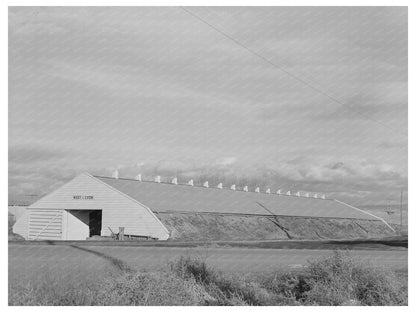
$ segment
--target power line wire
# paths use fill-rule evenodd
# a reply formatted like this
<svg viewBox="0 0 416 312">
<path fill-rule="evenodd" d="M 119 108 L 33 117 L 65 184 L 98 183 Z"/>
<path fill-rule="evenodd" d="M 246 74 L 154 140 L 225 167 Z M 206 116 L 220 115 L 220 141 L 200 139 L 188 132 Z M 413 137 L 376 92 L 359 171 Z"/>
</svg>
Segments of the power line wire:
<svg viewBox="0 0 416 312">
<path fill-rule="evenodd" d="M 376 123 L 402 135 L 408 136 L 399 130 L 392 127 L 371 117 L 366 114 L 343 102 L 332 95 L 323 90 L 318 88 L 312 84 L 307 81 L 283 68 L 283 67 L 271 61 L 267 58 L 252 49 L 218 28 L 201 17 L 193 12 L 181 6 L 180 8 L 187 13 L 197 19 L 211 28 L 223 36 L 230 40 L 250 53 L 255 56 L 259 58 L 265 62 L 296 80 L 301 83 L 307 86 L 316 92 L 325 96 L 334 102 L 342 106 L 346 107 L 353 112 L 358 115 Z"/>
</svg>

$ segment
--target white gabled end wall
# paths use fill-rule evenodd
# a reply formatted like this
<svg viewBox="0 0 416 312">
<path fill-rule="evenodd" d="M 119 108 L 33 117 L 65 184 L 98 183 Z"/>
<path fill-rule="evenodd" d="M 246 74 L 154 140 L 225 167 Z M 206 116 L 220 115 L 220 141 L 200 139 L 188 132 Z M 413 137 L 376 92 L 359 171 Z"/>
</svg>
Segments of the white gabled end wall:
<svg viewBox="0 0 416 312">
<path fill-rule="evenodd" d="M 45 196 L 29 207 L 25 215 L 17 221 L 13 228 L 14 232 L 26 238 L 38 237 L 34 228 L 30 228 L 30 211 L 45 212 L 48 216 L 52 229 L 57 227 L 56 220 L 52 220 L 52 215 L 55 216 L 54 211 L 62 211 L 62 215 L 60 219 L 62 223 L 62 234 L 60 239 L 68 240 L 77 239 L 85 239 L 86 231 L 86 227 L 82 218 L 71 212 L 86 210 L 102 210 L 102 219 L 101 236 L 110 236 L 112 231 L 118 233 L 120 227 L 124 227 L 124 233 L 129 235 L 151 236 L 161 240 L 165 240 L 169 238 L 169 233 L 167 229 L 153 213 L 149 208 L 131 198 L 92 176 L 84 173 L 78 176 L 53 192 Z M 38 225 L 37 229 L 41 231 L 43 227 Z M 32 235 L 27 235 L 29 231 Z"/>
</svg>

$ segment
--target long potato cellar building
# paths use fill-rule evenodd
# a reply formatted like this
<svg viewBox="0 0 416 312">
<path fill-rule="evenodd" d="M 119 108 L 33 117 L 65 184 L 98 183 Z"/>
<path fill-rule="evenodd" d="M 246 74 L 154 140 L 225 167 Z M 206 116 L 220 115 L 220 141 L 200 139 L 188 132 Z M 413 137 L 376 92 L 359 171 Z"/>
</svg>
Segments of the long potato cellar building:
<svg viewBox="0 0 416 312">
<path fill-rule="evenodd" d="M 85 173 L 76 177 L 56 190 L 29 206 L 13 227 L 13 232 L 29 240 L 84 240 L 93 236 L 110 236 L 123 226 L 125 235 L 131 238 L 145 237 L 162 240 L 172 239 L 185 240 L 223 240 L 300 239 L 349 238 L 390 235 L 395 231 L 381 218 L 340 201 L 310 194 L 272 192 L 268 189 L 261 191 L 258 187 L 250 192 L 246 186 L 240 190 L 234 185 L 226 187 L 221 184 L 215 187 L 209 187 L 208 182 L 201 186 L 194 186 L 192 180 L 184 184 L 179 184 L 176 178 L 170 183 L 160 182 L 160 176 L 154 182 L 142 181 L 140 176 L 136 179 L 111 178 L 92 175 Z"/>
</svg>

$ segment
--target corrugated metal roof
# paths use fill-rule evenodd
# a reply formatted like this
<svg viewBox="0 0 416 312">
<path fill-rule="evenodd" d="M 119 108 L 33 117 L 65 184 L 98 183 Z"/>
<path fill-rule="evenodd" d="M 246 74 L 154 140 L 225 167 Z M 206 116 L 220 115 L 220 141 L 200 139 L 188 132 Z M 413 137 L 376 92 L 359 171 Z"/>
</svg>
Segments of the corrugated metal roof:
<svg viewBox="0 0 416 312">
<path fill-rule="evenodd" d="M 145 205 L 155 212 L 186 212 L 229 213 L 264 215 L 274 214 L 274 215 L 318 217 L 348 218 L 367 219 L 377 219 L 371 216 L 330 199 L 318 199 L 302 197 L 249 192 L 235 191 L 225 189 L 209 188 L 185 185 L 177 185 L 165 183 L 145 182 L 129 179 L 119 179 L 95 176 L 96 178 Z"/>
</svg>

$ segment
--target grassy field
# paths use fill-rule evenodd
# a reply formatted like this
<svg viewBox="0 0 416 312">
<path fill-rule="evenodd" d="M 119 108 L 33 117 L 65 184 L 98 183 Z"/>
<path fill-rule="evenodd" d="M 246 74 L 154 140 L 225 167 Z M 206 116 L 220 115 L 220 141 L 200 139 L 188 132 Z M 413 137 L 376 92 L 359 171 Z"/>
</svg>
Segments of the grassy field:
<svg viewBox="0 0 416 312">
<path fill-rule="evenodd" d="M 237 274 L 225 273 L 211 267 L 200 257 L 183 256 L 167 263 L 160 269 L 151 271 L 137 270 L 113 257 L 98 257 L 92 253 L 87 256 L 83 250 L 68 247 L 67 253 L 62 254 L 65 259 L 66 266 L 38 266 L 18 271 L 21 266 L 15 265 L 9 266 L 9 305 L 407 305 L 407 276 L 404 271 L 399 275 L 386 269 L 377 268 L 368 263 L 357 260 L 345 252 L 336 252 L 331 256 L 311 261 L 304 267 L 294 270 L 277 270 L 268 272 Z"/>
<path fill-rule="evenodd" d="M 231 247 L 210 245 L 193 247 L 152 246 L 132 245 L 94 245 L 70 243 L 43 242 L 43 244 L 26 242 L 10 242 L 8 247 L 9 253 L 9 271 L 24 272 L 29 270 L 36 271 L 40 268 L 49 269 L 55 267 L 61 268 L 63 272 L 70 272 L 79 267 L 85 270 L 91 267 L 92 271 L 106 264 L 113 264 L 117 267 L 124 263 L 136 271 L 147 270 L 157 271 L 167 264 L 166 263 L 182 256 L 198 257 L 203 258 L 206 263 L 215 268 L 231 273 L 260 272 L 281 269 L 287 270 L 307 264 L 308 259 L 312 260 L 330 256 L 333 251 L 326 249 L 314 249 L 292 248 L 287 249 Z M 370 248 L 364 249 L 354 249 L 348 250 L 352 255 L 364 261 L 371 261 L 376 265 L 394 269 L 407 269 L 408 263 L 407 248 L 399 247 L 389 247 L 386 251 L 377 246 L 377 249 Z"/>
</svg>

